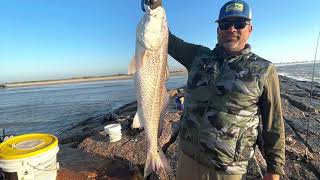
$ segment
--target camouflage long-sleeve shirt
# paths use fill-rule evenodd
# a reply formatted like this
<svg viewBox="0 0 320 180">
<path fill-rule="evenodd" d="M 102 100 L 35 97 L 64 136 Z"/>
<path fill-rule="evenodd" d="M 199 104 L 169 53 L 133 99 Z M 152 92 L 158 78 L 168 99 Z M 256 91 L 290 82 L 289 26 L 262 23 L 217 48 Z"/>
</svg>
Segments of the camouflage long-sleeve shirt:
<svg viewBox="0 0 320 180">
<path fill-rule="evenodd" d="M 283 175 L 284 173 L 283 167 L 285 162 L 285 143 L 284 122 L 282 117 L 280 92 L 278 75 L 275 68 L 270 62 L 263 59 L 251 52 L 249 45 L 236 57 L 230 57 L 226 56 L 221 48 L 217 47 L 212 50 L 203 46 L 187 43 L 176 37 L 170 33 L 168 51 L 171 56 L 187 68 L 188 72 L 188 79 L 185 96 L 185 107 L 180 134 L 182 151 L 186 154 L 200 163 L 205 165 L 225 172 L 229 174 L 242 174 L 246 173 L 248 160 L 253 156 L 254 148 L 256 144 L 257 134 L 257 128 L 260 116 L 263 126 L 262 135 L 264 143 L 264 150 L 266 158 L 268 172 Z"/>
</svg>

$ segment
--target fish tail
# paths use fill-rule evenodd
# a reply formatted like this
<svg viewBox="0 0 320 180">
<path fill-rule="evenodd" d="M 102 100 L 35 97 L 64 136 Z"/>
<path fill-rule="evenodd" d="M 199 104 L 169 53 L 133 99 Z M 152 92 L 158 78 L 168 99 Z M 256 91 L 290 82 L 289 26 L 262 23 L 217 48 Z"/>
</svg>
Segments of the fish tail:
<svg viewBox="0 0 320 180">
<path fill-rule="evenodd" d="M 161 148 L 159 147 L 157 152 L 156 155 L 153 155 L 152 152 L 149 151 L 147 155 L 147 157 L 145 165 L 144 174 L 144 178 L 145 178 L 149 175 L 154 171 L 158 171 L 159 172 L 160 170 L 164 170 L 168 173 L 171 173 L 172 171 L 167 159 L 164 154 Z"/>
</svg>

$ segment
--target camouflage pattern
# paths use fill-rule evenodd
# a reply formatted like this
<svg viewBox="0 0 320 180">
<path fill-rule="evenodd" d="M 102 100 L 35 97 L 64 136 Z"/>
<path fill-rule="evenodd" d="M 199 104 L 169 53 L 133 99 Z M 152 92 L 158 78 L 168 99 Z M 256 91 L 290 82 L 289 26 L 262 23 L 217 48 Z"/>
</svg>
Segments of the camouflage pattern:
<svg viewBox="0 0 320 180">
<path fill-rule="evenodd" d="M 258 102 L 263 90 L 264 81 L 270 70 L 275 67 L 269 61 L 265 60 L 250 52 L 250 47 L 248 44 L 245 49 L 239 55 L 232 57 L 225 56 L 222 50 L 218 47 L 213 50 L 203 47 L 198 47 L 197 54 L 188 69 L 188 77 L 187 86 L 185 90 L 185 106 L 180 133 L 180 140 L 181 150 L 188 156 L 206 166 L 230 174 L 245 174 L 247 170 L 248 161 L 253 155 L 258 132 L 257 127 L 259 123 Z"/>
</svg>

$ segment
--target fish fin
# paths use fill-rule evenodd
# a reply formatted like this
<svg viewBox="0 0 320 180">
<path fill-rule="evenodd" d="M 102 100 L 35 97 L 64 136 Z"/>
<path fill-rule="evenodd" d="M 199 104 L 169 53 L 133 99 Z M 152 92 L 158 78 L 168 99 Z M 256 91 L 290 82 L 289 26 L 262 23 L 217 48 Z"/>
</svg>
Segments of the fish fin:
<svg viewBox="0 0 320 180">
<path fill-rule="evenodd" d="M 164 76 L 166 81 L 168 81 L 169 77 L 169 67 L 167 63 L 166 68 L 165 75 Z"/>
<path fill-rule="evenodd" d="M 164 87 L 164 92 L 165 96 L 164 94 L 163 105 L 162 103 L 160 118 L 158 132 L 158 136 L 159 138 L 162 134 L 163 130 L 164 119 L 166 114 L 167 106 L 168 108 L 170 98 L 168 93 L 167 92 L 165 88 Z"/>
<path fill-rule="evenodd" d="M 131 126 L 132 129 L 139 128 L 143 128 L 143 124 L 139 115 L 138 111 L 137 111 L 134 117 L 133 122 Z"/>
<path fill-rule="evenodd" d="M 160 138 L 162 134 L 163 130 L 163 126 L 164 122 L 163 123 L 164 119 L 164 118 L 161 118 L 159 123 L 158 134 L 158 138 Z M 163 117 L 166 115 L 164 113 Z M 162 117 L 162 114 L 161 115 Z"/>
<path fill-rule="evenodd" d="M 136 56 L 133 56 L 133 57 L 128 67 L 128 75 L 136 74 L 134 73 L 137 71 L 136 60 Z"/>
<path fill-rule="evenodd" d="M 164 154 L 160 146 L 158 146 L 158 150 L 156 155 L 153 155 L 151 151 L 148 151 L 147 157 L 145 165 L 144 174 L 144 178 L 145 178 L 154 171 L 158 171 L 159 172 L 161 170 L 165 170 L 167 173 L 171 174 L 172 171 L 167 159 Z"/>
</svg>

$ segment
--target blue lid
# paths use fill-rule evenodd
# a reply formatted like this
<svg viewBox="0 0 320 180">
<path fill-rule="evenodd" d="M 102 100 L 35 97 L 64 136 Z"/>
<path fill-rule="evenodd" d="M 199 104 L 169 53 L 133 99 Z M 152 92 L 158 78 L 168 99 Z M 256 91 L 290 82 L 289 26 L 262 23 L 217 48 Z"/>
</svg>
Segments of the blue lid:
<svg viewBox="0 0 320 180">
<path fill-rule="evenodd" d="M 244 18 L 250 20 L 252 19 L 252 15 L 250 6 L 244 1 L 242 0 L 231 0 L 222 6 L 221 10 L 220 8 L 219 19 L 215 21 L 218 22 L 224 19 L 232 17 L 237 17 Z"/>
</svg>

